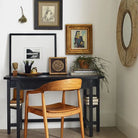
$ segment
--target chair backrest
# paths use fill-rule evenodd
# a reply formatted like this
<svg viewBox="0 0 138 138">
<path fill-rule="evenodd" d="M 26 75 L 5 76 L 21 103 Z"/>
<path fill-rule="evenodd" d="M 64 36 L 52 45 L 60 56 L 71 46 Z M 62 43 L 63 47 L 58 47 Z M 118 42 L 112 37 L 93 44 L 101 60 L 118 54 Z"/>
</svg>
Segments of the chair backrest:
<svg viewBox="0 0 138 138">
<path fill-rule="evenodd" d="M 67 79 L 61 80 L 50 82 L 41 86 L 40 89 L 43 91 L 62 91 L 66 90 L 67 91 L 73 90 L 77 90 L 81 88 L 82 80 L 78 78 L 74 78 L 72 79 Z"/>
</svg>

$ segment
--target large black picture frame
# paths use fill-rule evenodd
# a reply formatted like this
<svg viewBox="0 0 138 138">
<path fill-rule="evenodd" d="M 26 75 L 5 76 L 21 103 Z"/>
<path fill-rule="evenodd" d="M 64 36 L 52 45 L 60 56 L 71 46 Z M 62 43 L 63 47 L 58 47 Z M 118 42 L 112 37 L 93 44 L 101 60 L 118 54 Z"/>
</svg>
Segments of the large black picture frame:
<svg viewBox="0 0 138 138">
<path fill-rule="evenodd" d="M 54 33 L 19 33 L 10 33 L 9 36 L 9 75 L 12 75 L 12 69 L 13 71 L 12 64 L 14 62 L 19 62 L 19 72 L 23 70 L 23 60 L 27 60 L 25 58 L 25 49 L 29 47 L 31 48 L 35 48 L 37 45 L 39 49 L 40 47 L 41 52 L 39 53 L 41 54 L 40 59 L 31 59 L 34 60 L 34 66 L 35 64 L 39 69 L 40 67 L 40 71 L 38 70 L 40 72 L 44 74 L 48 74 L 49 73 L 48 64 L 48 58 L 52 56 L 53 57 L 57 57 L 57 45 L 56 34 Z M 45 65 L 46 69 L 44 67 Z M 38 62 L 38 67 L 37 65 Z M 35 63 L 36 60 L 36 64 Z M 16 60 L 18 61 L 15 61 Z"/>
<path fill-rule="evenodd" d="M 34 0 L 34 29 L 45 30 L 62 30 L 62 12 L 63 6 L 62 8 L 63 3 L 62 5 L 62 0 Z"/>
</svg>

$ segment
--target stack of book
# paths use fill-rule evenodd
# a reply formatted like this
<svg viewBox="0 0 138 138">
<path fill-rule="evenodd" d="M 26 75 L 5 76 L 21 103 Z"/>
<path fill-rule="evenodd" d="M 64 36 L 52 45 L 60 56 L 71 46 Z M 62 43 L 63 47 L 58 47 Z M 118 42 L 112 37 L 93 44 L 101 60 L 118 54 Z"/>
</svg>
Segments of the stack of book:
<svg viewBox="0 0 138 138">
<path fill-rule="evenodd" d="M 98 105 L 99 101 L 99 100 L 96 96 L 92 98 L 94 99 L 92 100 L 93 104 L 94 105 Z M 88 105 L 89 105 L 89 97 L 85 97 L 84 100 L 85 104 Z"/>
<path fill-rule="evenodd" d="M 96 75 L 97 74 L 96 71 L 94 71 L 90 69 L 77 69 L 75 70 L 69 74 L 73 75 Z"/>
<path fill-rule="evenodd" d="M 16 109 L 17 105 L 17 100 L 13 100 L 13 98 L 10 102 L 10 107 L 15 107 Z M 23 100 L 20 100 L 20 107 L 22 104 L 21 105 L 22 101 Z"/>
</svg>

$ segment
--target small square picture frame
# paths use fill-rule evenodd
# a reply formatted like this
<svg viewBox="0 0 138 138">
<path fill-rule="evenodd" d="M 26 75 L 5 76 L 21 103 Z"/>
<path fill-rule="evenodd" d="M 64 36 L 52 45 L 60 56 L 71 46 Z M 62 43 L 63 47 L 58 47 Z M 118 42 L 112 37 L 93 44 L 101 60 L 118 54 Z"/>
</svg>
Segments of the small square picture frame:
<svg viewBox="0 0 138 138">
<path fill-rule="evenodd" d="M 49 57 L 49 74 L 67 74 L 67 58 L 65 57 Z"/>
</svg>

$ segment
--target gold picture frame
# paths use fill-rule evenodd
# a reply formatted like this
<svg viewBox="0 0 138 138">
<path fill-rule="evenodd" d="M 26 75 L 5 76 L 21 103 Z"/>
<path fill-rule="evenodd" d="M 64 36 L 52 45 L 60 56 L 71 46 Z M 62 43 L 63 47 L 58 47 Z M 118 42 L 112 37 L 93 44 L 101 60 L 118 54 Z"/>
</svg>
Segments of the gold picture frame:
<svg viewBox="0 0 138 138">
<path fill-rule="evenodd" d="M 49 74 L 67 74 L 67 58 L 65 57 L 49 57 Z"/>
<path fill-rule="evenodd" d="M 66 54 L 68 55 L 85 54 L 92 54 L 93 52 L 92 35 L 92 24 L 67 24 L 66 27 Z"/>
<path fill-rule="evenodd" d="M 62 28 L 62 0 L 35 0 L 34 5 L 34 28 L 37 29 L 56 30 L 61 30 Z"/>
</svg>

